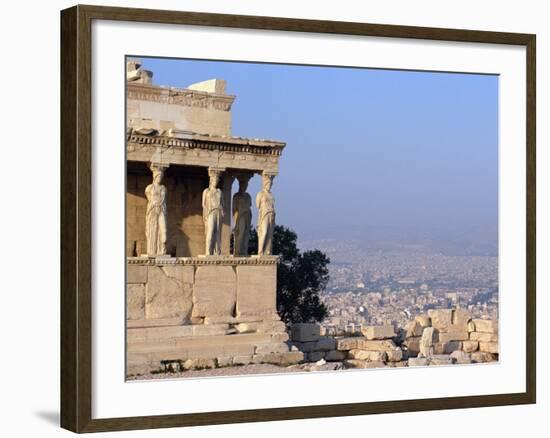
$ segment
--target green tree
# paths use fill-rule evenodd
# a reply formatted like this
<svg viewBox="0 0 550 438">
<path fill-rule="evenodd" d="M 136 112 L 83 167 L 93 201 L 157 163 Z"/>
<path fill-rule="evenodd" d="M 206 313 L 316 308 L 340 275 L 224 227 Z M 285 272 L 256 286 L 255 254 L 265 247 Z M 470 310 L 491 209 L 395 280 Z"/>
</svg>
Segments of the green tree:
<svg viewBox="0 0 550 438">
<path fill-rule="evenodd" d="M 286 323 L 311 322 L 321 322 L 328 314 L 327 306 L 320 300 L 320 292 L 324 290 L 329 280 L 328 266 L 330 259 L 322 252 L 318 250 L 311 250 L 301 253 L 297 246 L 297 234 L 289 228 L 277 225 L 274 230 L 272 253 L 281 256 L 277 271 L 277 306 L 280 317 Z M 257 253 L 257 235 L 256 230 L 252 229 L 249 244 L 249 254 Z"/>
</svg>

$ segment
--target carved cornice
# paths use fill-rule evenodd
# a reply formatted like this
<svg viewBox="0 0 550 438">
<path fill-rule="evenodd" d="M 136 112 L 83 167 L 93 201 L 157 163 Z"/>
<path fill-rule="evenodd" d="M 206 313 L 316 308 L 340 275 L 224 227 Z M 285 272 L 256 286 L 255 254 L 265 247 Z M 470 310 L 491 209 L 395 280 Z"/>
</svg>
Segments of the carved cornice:
<svg viewBox="0 0 550 438">
<path fill-rule="evenodd" d="M 131 152 L 134 145 L 150 145 L 167 148 L 169 147 L 187 149 L 200 149 L 264 155 L 271 155 L 280 156 L 285 146 L 285 143 L 265 140 L 247 139 L 235 137 L 219 137 L 195 134 L 191 134 L 186 138 L 178 138 L 168 135 L 151 135 L 139 134 L 131 130 L 127 136 L 127 149 Z"/>
<path fill-rule="evenodd" d="M 127 98 L 130 99 L 145 101 L 151 101 L 166 104 L 174 104 L 193 107 L 212 108 L 223 111 L 229 111 L 236 96 L 231 95 L 219 94 L 187 89 L 172 88 L 168 88 L 145 84 L 135 83 L 131 82 L 127 84 Z"/>
<path fill-rule="evenodd" d="M 201 256 L 199 257 L 161 257 L 157 258 L 151 257 L 127 257 L 127 265 L 155 266 L 185 265 L 196 266 L 204 266 L 217 265 L 226 266 L 249 265 L 277 265 L 279 261 L 279 256 L 253 256 L 245 257 L 223 256 Z"/>
</svg>

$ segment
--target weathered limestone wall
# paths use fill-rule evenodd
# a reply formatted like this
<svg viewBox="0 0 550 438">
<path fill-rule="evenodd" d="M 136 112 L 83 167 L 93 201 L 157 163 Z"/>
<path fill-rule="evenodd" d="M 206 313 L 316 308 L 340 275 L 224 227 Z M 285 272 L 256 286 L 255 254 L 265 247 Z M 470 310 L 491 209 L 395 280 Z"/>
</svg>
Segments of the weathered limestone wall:
<svg viewBox="0 0 550 438">
<path fill-rule="evenodd" d="M 270 256 L 262 257 L 228 257 L 213 261 L 207 258 L 171 258 L 163 259 L 129 258 L 127 268 L 128 299 L 127 304 L 127 320 L 142 320 L 180 318 L 182 324 L 199 323 L 233 323 L 255 321 L 274 318 L 278 318 L 276 311 L 276 280 L 277 258 Z"/>
<path fill-rule="evenodd" d="M 148 259 L 144 258 L 127 258 L 127 374 L 135 374 L 157 371 L 168 364 L 178 369 L 207 368 L 253 363 L 275 363 L 281 365 L 288 365 L 302 361 L 305 355 L 298 351 L 289 351 L 288 334 L 276 311 L 276 278 L 277 256 L 247 257 L 222 257 L 213 257 Z"/>
<path fill-rule="evenodd" d="M 170 255 L 178 257 L 192 257 L 204 253 L 204 227 L 201 202 L 202 192 L 208 185 L 207 173 L 205 169 L 190 171 L 178 166 L 174 166 L 167 170 L 163 183 L 167 189 L 167 217 L 168 221 L 167 238 L 167 251 Z M 127 257 L 139 256 L 146 253 L 145 226 L 146 209 L 147 203 L 144 192 L 147 185 L 151 183 L 151 177 L 149 169 L 140 173 L 129 170 L 127 177 Z"/>
<path fill-rule="evenodd" d="M 235 96 L 227 96 L 222 89 L 218 87 L 217 93 L 201 90 L 166 88 L 148 84 L 128 83 L 127 104 L 127 126 L 134 128 L 150 128 L 160 130 L 176 129 L 195 133 L 225 136 L 231 136 L 231 105 Z"/>
</svg>

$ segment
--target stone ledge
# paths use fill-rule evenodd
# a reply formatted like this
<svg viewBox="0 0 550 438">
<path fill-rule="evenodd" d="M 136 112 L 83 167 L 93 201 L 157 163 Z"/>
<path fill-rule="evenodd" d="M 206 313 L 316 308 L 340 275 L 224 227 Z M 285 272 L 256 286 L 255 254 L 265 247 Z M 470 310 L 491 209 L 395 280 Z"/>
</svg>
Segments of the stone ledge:
<svg viewBox="0 0 550 438">
<path fill-rule="evenodd" d="M 151 257 L 127 257 L 127 265 L 152 266 L 181 265 L 199 266 L 210 265 L 224 265 L 228 266 L 245 265 L 277 265 L 279 261 L 279 256 L 251 256 L 245 257 L 223 256 L 201 256 L 199 257 L 167 257 L 163 258 Z"/>
</svg>

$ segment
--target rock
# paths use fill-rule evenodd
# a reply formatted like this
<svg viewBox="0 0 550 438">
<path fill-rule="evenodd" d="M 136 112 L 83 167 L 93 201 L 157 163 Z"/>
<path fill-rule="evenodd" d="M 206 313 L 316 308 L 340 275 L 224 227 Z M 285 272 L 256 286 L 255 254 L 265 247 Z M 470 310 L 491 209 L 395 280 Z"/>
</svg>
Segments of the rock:
<svg viewBox="0 0 550 438">
<path fill-rule="evenodd" d="M 453 359 L 450 355 L 442 354 L 437 354 L 439 355 L 434 355 L 428 358 L 429 360 L 429 365 L 448 365 L 453 364 Z"/>
<path fill-rule="evenodd" d="M 466 352 L 467 353 L 471 353 L 477 350 L 478 350 L 479 345 L 478 341 L 473 341 L 469 340 L 471 341 L 463 341 L 462 344 L 462 350 Z"/>
<path fill-rule="evenodd" d="M 217 366 L 220 367 L 227 367 L 232 366 L 233 362 L 233 358 L 228 356 L 226 357 L 219 357 L 215 360 L 217 360 Z"/>
<path fill-rule="evenodd" d="M 431 326 L 431 320 L 429 316 L 427 315 L 417 315 L 414 320 L 419 323 L 422 328 L 428 327 Z"/>
<path fill-rule="evenodd" d="M 424 357 L 420 357 L 416 358 L 409 358 L 408 361 L 408 365 L 409 367 L 422 366 L 427 366 L 428 364 L 428 358 Z"/>
<path fill-rule="evenodd" d="M 315 352 L 311 352 L 306 355 L 306 360 L 309 362 L 317 362 L 324 359 L 325 353 L 321 351 L 313 351 Z"/>
<path fill-rule="evenodd" d="M 418 337 L 422 336 L 423 326 L 416 320 L 412 320 L 407 323 L 404 328 L 405 332 L 405 338 Z"/>
<path fill-rule="evenodd" d="M 396 349 L 396 344 L 391 340 L 365 340 L 364 338 L 358 341 L 358 349 L 373 351 L 387 351 Z"/>
<path fill-rule="evenodd" d="M 460 341 L 469 339 L 469 334 L 467 330 L 467 325 L 459 326 L 451 325 L 446 332 L 439 331 L 438 336 L 439 342 Z"/>
<path fill-rule="evenodd" d="M 328 351 L 336 349 L 337 344 L 336 340 L 332 337 L 321 337 L 320 339 L 315 342 L 315 350 L 322 351 Z"/>
<path fill-rule="evenodd" d="M 434 327 L 426 327 L 423 331 L 419 346 L 420 353 L 424 356 L 430 356 L 434 354 L 434 342 L 435 332 Z"/>
<path fill-rule="evenodd" d="M 341 361 L 345 359 L 347 355 L 345 351 L 332 350 L 326 352 L 324 357 L 326 361 Z"/>
<path fill-rule="evenodd" d="M 455 325 L 462 326 L 466 327 L 471 318 L 470 319 L 470 314 L 466 309 L 458 308 L 452 311 L 452 324 Z"/>
<path fill-rule="evenodd" d="M 361 329 L 362 334 L 369 340 L 374 340 L 387 339 L 391 338 L 395 336 L 395 331 L 393 325 L 381 325 L 379 326 L 366 326 Z"/>
<path fill-rule="evenodd" d="M 281 353 L 288 352 L 289 350 L 289 346 L 285 343 L 268 343 L 264 344 L 260 344 L 256 346 L 255 353 L 257 355 L 261 355 L 269 353 Z"/>
<path fill-rule="evenodd" d="M 182 363 L 182 368 L 186 370 L 195 369 L 211 369 L 216 368 L 216 359 L 210 359 L 198 358 L 196 359 L 188 359 Z"/>
<path fill-rule="evenodd" d="M 498 333 L 498 322 L 494 320 L 477 319 L 473 320 L 473 321 L 475 325 L 475 332 L 494 333 Z"/>
<path fill-rule="evenodd" d="M 370 351 L 364 350 L 354 349 L 349 351 L 348 356 L 349 359 L 353 359 L 365 361 L 380 361 L 385 362 L 387 358 L 387 353 L 384 351 Z"/>
<path fill-rule="evenodd" d="M 343 351 L 351 350 L 353 349 L 357 349 L 359 340 L 365 338 L 355 337 L 347 337 L 345 338 L 337 339 L 337 349 Z"/>
<path fill-rule="evenodd" d="M 302 342 L 306 342 L 317 341 L 320 337 L 320 325 L 312 323 L 297 323 L 292 325 L 291 330 L 291 334 L 290 336 L 293 341 Z"/>
<path fill-rule="evenodd" d="M 468 364 L 472 363 L 471 359 L 469 354 L 465 352 L 460 350 L 455 350 L 457 351 L 453 351 L 450 355 L 451 358 L 454 359 L 457 364 Z"/>
<path fill-rule="evenodd" d="M 462 348 L 462 342 L 458 341 L 451 341 L 447 342 L 439 342 L 434 344 L 434 353 L 437 354 L 449 354 L 453 352 Z"/>
<path fill-rule="evenodd" d="M 243 355 L 239 356 L 235 356 L 233 359 L 233 365 L 235 366 L 244 365 L 242 366 L 252 363 L 253 356 L 246 355 Z"/>
<path fill-rule="evenodd" d="M 417 356 L 420 351 L 420 344 L 421 336 L 417 336 L 419 337 L 414 337 L 406 338 L 402 345 L 403 346 L 407 348 L 408 353 L 410 357 Z"/>
<path fill-rule="evenodd" d="M 325 360 L 321 358 L 321 359 L 316 362 L 315 365 L 318 366 L 322 366 L 326 364 L 326 361 Z"/>
<path fill-rule="evenodd" d="M 365 361 L 354 359 L 348 359 L 343 362 L 345 367 L 348 368 L 364 369 L 371 368 L 383 368 L 386 366 L 384 362 L 378 361 Z"/>
<path fill-rule="evenodd" d="M 478 332 L 474 332 L 470 333 L 470 340 L 474 341 L 485 342 L 498 342 L 498 334 L 492 333 L 490 333 Z"/>
<path fill-rule="evenodd" d="M 432 309 L 427 312 L 431 319 L 431 326 L 437 329 L 442 332 L 448 331 L 449 327 L 452 323 L 452 316 L 453 312 L 452 309 Z"/>
<path fill-rule="evenodd" d="M 385 365 L 396 368 L 407 367 L 408 365 L 408 361 L 406 360 L 403 360 L 395 362 L 390 362 Z"/>
<path fill-rule="evenodd" d="M 271 353 L 263 355 L 254 355 L 252 362 L 255 363 L 268 363 L 277 365 L 282 366 L 287 366 L 301 362 L 304 360 L 304 353 L 300 351 L 292 351 L 284 353 Z"/>
<path fill-rule="evenodd" d="M 494 342 L 479 342 L 479 351 L 482 352 L 497 354 L 499 353 L 498 347 L 498 343 Z"/>
<path fill-rule="evenodd" d="M 467 329 L 469 333 L 474 332 L 475 332 L 475 323 L 473 321 L 469 321 L 467 325 Z"/>
<path fill-rule="evenodd" d="M 398 362 L 402 360 L 403 356 L 403 351 L 399 348 L 395 348 L 397 349 L 391 350 L 386 352 L 387 356 L 387 361 L 394 362 Z"/>
<path fill-rule="evenodd" d="M 472 362 L 477 363 L 481 363 L 492 362 L 496 360 L 496 357 L 492 354 L 488 352 L 485 352 L 478 351 L 471 353 L 471 358 Z"/>
</svg>

